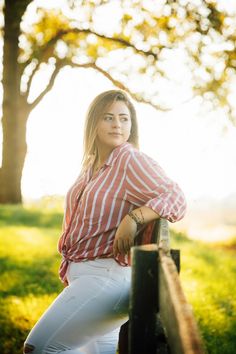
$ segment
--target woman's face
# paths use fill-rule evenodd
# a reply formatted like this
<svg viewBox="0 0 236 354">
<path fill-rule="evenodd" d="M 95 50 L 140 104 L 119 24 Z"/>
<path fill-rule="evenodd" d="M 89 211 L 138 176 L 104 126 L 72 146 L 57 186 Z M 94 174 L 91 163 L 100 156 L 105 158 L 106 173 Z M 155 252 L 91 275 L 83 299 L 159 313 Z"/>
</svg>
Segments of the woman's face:
<svg viewBox="0 0 236 354">
<path fill-rule="evenodd" d="M 97 136 L 96 141 L 98 148 L 102 148 L 112 150 L 116 147 L 127 141 L 130 135 L 131 129 L 131 119 L 130 112 L 126 104 L 122 101 L 116 101 L 105 111 L 103 115 L 99 120 L 97 127 Z"/>
</svg>

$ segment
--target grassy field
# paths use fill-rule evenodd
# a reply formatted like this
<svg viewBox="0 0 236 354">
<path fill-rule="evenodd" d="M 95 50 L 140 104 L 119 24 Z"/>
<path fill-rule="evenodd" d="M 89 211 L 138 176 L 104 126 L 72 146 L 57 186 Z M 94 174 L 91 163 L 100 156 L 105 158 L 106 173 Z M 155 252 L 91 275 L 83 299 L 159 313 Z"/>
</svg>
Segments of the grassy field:
<svg viewBox="0 0 236 354">
<path fill-rule="evenodd" d="M 58 279 L 57 272 L 60 260 L 56 246 L 61 230 L 62 213 L 60 207 L 51 206 L 47 203 L 36 206 L 0 206 L 0 270 L 1 274 L 0 289 L 0 354 L 18 354 L 22 352 L 22 345 L 27 333 L 45 309 L 62 288 L 61 284 Z M 235 254 L 236 246 L 235 240 L 224 244 L 208 244 L 190 240 L 183 235 L 172 232 L 172 248 L 181 248 L 181 279 L 187 299 L 192 305 L 203 339 L 207 354 L 234 354 L 236 350 L 236 260 Z"/>
</svg>

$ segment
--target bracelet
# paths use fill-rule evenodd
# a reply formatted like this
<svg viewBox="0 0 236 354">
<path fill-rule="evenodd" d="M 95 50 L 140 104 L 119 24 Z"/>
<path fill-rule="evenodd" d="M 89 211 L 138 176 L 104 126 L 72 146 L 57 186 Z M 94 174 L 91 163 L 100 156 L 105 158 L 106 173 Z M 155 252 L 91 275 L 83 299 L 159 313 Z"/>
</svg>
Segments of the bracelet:
<svg viewBox="0 0 236 354">
<path fill-rule="evenodd" d="M 141 211 L 141 208 L 140 211 L 142 216 L 142 220 L 135 214 L 132 213 L 132 211 L 127 214 L 135 221 L 135 222 L 137 226 L 137 227 L 144 224 L 144 220 L 143 215 Z"/>
</svg>

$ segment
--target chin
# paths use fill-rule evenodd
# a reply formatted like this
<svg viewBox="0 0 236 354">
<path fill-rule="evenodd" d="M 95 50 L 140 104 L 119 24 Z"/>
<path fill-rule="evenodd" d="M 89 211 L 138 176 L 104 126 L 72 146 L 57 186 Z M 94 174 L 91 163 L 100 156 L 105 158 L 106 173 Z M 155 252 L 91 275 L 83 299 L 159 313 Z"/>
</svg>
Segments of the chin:
<svg viewBox="0 0 236 354">
<path fill-rule="evenodd" d="M 113 148 L 120 146 L 120 145 L 124 143 L 122 142 L 117 142 L 112 144 L 111 144 Z"/>
<path fill-rule="evenodd" d="M 109 142 L 109 144 L 114 146 L 118 146 L 124 143 L 124 140 L 119 138 L 117 139 L 111 139 L 113 140 Z"/>
</svg>

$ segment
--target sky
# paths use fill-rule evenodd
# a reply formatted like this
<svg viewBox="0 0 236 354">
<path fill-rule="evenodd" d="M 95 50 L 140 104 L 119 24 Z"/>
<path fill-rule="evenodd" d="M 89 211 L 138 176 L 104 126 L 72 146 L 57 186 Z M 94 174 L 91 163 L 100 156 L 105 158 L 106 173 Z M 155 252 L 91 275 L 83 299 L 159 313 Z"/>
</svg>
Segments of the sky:
<svg viewBox="0 0 236 354">
<path fill-rule="evenodd" d="M 134 102 L 138 115 L 140 130 L 140 149 L 158 161 L 170 177 L 178 182 L 185 192 L 188 200 L 209 199 L 222 199 L 236 193 L 236 130 L 222 111 L 204 110 L 201 100 L 197 97 L 188 101 L 190 76 L 183 62 L 182 54 L 177 51 L 168 62 L 168 74 L 173 79 L 170 85 L 160 87 L 161 95 L 170 101 L 174 109 L 167 113 L 160 112 L 147 105 Z M 72 69 L 68 67 L 62 70 L 58 76 L 53 90 L 48 94 L 30 116 L 27 128 L 27 135 L 28 151 L 22 179 L 22 190 L 25 198 L 38 198 L 44 195 L 53 194 L 64 195 L 79 173 L 82 154 L 83 126 L 87 107 L 94 97 L 103 91 L 114 87 L 105 77 L 91 69 Z M 95 27 L 100 31 L 112 31 L 119 27 L 119 2 L 113 1 L 106 7 L 109 11 L 104 22 L 104 6 L 102 14 L 99 9 L 94 16 Z M 35 0 L 29 7 L 28 16 L 25 17 L 25 26 L 35 21 L 34 13 L 36 4 L 46 7 L 60 6 L 65 14 L 69 14 L 66 8 L 67 0 Z M 42 72 L 36 79 L 31 93 L 32 97 L 42 84 L 47 73 Z M 234 0 L 228 0 L 227 4 L 222 0 L 217 2 L 229 11 L 236 11 L 236 4 Z M 113 54 L 113 62 L 121 65 L 118 50 L 118 54 Z M 85 15 L 81 11 L 75 16 L 83 22 Z M 149 84 L 137 79 L 134 84 L 144 86 Z M 146 4 L 153 5 L 153 1 L 146 0 Z M 182 101 L 188 100 L 186 104 L 180 104 L 182 96 Z"/>
<path fill-rule="evenodd" d="M 220 199 L 236 192 L 236 130 L 222 112 L 210 112 L 203 114 L 201 101 L 197 98 L 166 113 L 160 112 L 148 105 L 134 102 L 137 112 L 140 131 L 140 149 L 158 161 L 170 177 L 179 183 L 190 200 L 202 198 Z M 64 195 L 71 184 L 79 173 L 82 154 L 83 127 L 86 111 L 89 104 L 98 93 L 115 87 L 109 81 L 100 74 L 91 69 L 78 69 L 64 68 L 56 80 L 54 89 L 48 94 L 30 116 L 27 128 L 27 136 L 28 150 L 23 175 L 22 185 L 23 195 L 27 198 L 37 198 L 43 195 L 54 194 Z"/>
</svg>

